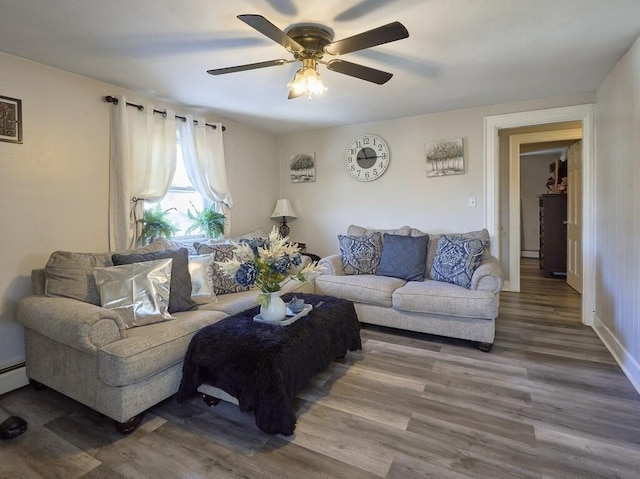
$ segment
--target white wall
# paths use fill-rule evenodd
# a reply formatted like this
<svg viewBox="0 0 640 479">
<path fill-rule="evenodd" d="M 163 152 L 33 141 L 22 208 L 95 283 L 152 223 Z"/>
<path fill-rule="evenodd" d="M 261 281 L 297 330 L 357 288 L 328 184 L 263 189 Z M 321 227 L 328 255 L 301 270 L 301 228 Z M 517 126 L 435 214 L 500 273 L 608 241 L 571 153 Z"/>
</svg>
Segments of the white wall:
<svg viewBox="0 0 640 479">
<path fill-rule="evenodd" d="M 307 251 L 323 256 L 339 251 L 336 236 L 345 232 L 348 225 L 352 223 L 371 227 L 388 228 L 409 225 L 428 232 L 461 232 L 479 229 L 485 227 L 484 198 L 483 117 L 491 115 L 589 103 L 593 101 L 592 92 L 578 95 L 403 118 L 394 120 L 317 130 L 281 136 L 281 194 L 291 200 L 299 219 L 290 223 L 292 240 L 307 243 Z M 344 155 L 346 148 L 354 138 L 365 133 L 373 133 L 382 137 L 390 147 L 392 157 L 389 168 L 381 178 L 370 183 L 359 182 L 348 175 L 344 166 Z M 426 178 L 425 143 L 458 137 L 463 137 L 465 150 L 465 174 L 446 177 Z M 289 158 L 293 153 L 316 152 L 316 183 L 291 183 L 289 179 Z M 477 208 L 467 206 L 469 197 L 477 198 Z"/>
<path fill-rule="evenodd" d="M 147 102 L 144 98 L 107 84 L 8 55 L 0 53 L 0 94 L 23 100 L 24 144 L 0 143 L 0 221 L 2 237 L 0 252 L 0 369 L 22 362 L 25 358 L 21 327 L 15 321 L 16 302 L 30 292 L 30 270 L 44 266 L 51 252 L 58 249 L 77 251 L 106 251 L 108 247 L 107 222 L 108 188 L 109 105 L 100 99 L 107 94 L 124 93 L 131 102 Z M 224 136 L 230 186 L 235 203 L 232 215 L 232 232 L 241 233 L 259 226 L 270 227 L 269 217 L 278 195 L 278 141 L 276 136 L 206 114 L 208 122 L 223 121 L 227 129 Z M 190 113 L 177 106 L 177 113 Z M 162 109 L 167 105 L 155 104 Z"/>
<path fill-rule="evenodd" d="M 640 249 L 638 245 L 640 234 L 640 101 L 640 38 L 618 63 L 598 90 L 596 103 L 597 163 L 595 178 L 597 199 L 596 227 L 597 257 L 596 286 L 596 321 L 595 328 L 640 391 Z"/>
</svg>

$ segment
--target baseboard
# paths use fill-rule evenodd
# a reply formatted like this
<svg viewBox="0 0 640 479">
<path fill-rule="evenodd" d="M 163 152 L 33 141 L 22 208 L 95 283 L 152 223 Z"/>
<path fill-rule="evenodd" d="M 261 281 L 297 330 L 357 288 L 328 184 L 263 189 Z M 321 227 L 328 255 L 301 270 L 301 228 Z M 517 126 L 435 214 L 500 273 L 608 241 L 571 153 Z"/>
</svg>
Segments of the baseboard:
<svg viewBox="0 0 640 479">
<path fill-rule="evenodd" d="M 521 251 L 521 257 L 524 258 L 534 258 L 538 259 L 539 257 L 539 251 Z"/>
<path fill-rule="evenodd" d="M 640 364 L 635 360 L 607 327 L 603 323 L 595 313 L 593 316 L 593 329 L 613 356 L 616 361 L 639 394 L 640 394 Z"/>
<path fill-rule="evenodd" d="M 0 395 L 27 385 L 29 382 L 26 372 L 26 368 L 24 363 L 15 367 L 3 369 L 0 373 Z"/>
</svg>

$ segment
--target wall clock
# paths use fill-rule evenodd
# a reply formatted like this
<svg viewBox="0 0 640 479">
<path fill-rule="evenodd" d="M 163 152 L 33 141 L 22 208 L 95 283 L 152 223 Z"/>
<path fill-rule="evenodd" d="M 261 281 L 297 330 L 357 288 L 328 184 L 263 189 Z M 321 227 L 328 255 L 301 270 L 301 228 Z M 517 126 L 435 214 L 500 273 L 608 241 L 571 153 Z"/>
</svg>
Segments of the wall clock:
<svg viewBox="0 0 640 479">
<path fill-rule="evenodd" d="M 350 144 L 345 153 L 345 166 L 349 174 L 354 178 L 360 181 L 372 181 L 382 176 L 388 167 L 390 159 L 390 154 L 389 149 L 385 141 L 377 135 L 367 134 L 358 137 Z"/>
</svg>

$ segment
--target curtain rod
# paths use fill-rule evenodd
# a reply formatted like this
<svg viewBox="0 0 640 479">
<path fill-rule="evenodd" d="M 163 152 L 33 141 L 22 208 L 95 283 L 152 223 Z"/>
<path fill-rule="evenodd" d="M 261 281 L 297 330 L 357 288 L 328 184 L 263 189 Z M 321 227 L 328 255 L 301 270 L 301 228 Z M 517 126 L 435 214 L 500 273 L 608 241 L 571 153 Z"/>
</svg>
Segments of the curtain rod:
<svg viewBox="0 0 640 479">
<path fill-rule="evenodd" d="M 106 95 L 108 96 L 103 97 L 103 100 L 108 103 L 112 103 L 116 105 L 118 104 L 119 100 L 111 95 Z M 127 101 L 127 106 L 131 106 L 136 108 L 140 111 L 144 111 L 144 106 L 139 104 L 132 103 Z M 166 112 L 161 110 L 154 109 L 154 113 L 163 114 L 161 115 L 166 116 Z M 178 115 L 175 115 L 175 117 L 180 119 L 186 122 L 186 117 Z M 209 126 L 217 130 L 217 126 L 213 124 L 205 123 L 206 126 Z M 222 125 L 222 132 L 226 131 L 226 127 Z M 199 122 L 195 119 L 194 122 L 196 124 Z"/>
</svg>

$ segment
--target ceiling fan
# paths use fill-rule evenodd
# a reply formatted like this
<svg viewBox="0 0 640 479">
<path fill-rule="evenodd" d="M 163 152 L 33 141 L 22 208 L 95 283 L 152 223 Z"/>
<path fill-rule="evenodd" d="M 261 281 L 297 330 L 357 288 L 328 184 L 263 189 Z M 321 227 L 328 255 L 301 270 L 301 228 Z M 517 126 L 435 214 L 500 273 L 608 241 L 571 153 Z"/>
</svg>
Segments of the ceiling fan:
<svg viewBox="0 0 640 479">
<path fill-rule="evenodd" d="M 322 25 L 308 23 L 293 25 L 284 31 L 278 28 L 263 16 L 255 14 L 243 14 L 237 18 L 285 48 L 294 55 L 294 59 L 279 59 L 230 67 L 207 70 L 209 74 L 218 75 L 275 66 L 279 66 L 298 61 L 302 63 L 293 80 L 287 84 L 289 88 L 289 99 L 320 93 L 326 89 L 320 80 L 317 64 L 324 64 L 329 70 L 378 84 L 383 84 L 390 80 L 393 74 L 358 64 L 339 59 L 323 60 L 325 54 L 340 55 L 407 38 L 409 34 L 406 28 L 398 21 L 334 42 L 332 30 Z"/>
</svg>

